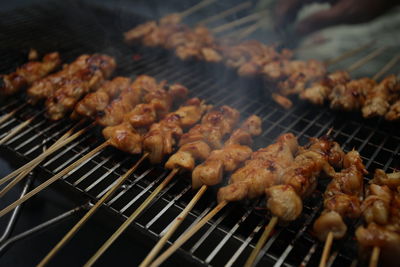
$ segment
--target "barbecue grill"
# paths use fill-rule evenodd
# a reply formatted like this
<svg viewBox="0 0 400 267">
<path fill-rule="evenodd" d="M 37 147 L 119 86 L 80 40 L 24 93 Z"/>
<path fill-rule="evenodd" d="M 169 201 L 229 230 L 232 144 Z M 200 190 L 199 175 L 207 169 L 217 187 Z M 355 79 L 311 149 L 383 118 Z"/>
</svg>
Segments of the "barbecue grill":
<svg viewBox="0 0 400 267">
<path fill-rule="evenodd" d="M 400 131 L 395 123 L 388 123 L 381 119 L 364 119 L 358 114 L 343 113 L 297 101 L 292 109 L 284 110 L 265 95 L 265 85 L 260 80 L 239 78 L 234 72 L 221 66 L 197 62 L 182 62 L 166 51 L 138 46 L 128 47 L 122 42 L 122 32 L 147 19 L 132 11 L 81 3 L 76 11 L 77 6 L 51 2 L 3 14 L 0 20 L 0 73 L 7 72 L 24 63 L 26 52 L 33 47 L 41 53 L 59 51 L 64 61 L 69 62 L 82 53 L 102 52 L 117 57 L 118 68 L 115 74 L 133 77 L 140 74 L 148 74 L 159 79 L 182 83 L 190 89 L 191 96 L 197 96 L 215 105 L 227 104 L 239 110 L 245 117 L 251 114 L 259 115 L 263 120 L 263 134 L 257 138 L 254 147 L 266 146 L 282 133 L 291 132 L 298 136 L 301 144 L 307 143 L 308 138 L 323 135 L 333 126 L 333 138 L 341 144 L 346 152 L 354 148 L 359 151 L 369 171 L 379 168 L 389 171 L 399 168 L 400 142 Z M 113 184 L 139 157 L 128 155 L 107 147 L 36 198 L 18 210 L 20 219 L 15 212 L 0 219 L 1 228 L 5 229 L 5 238 L 1 238 L 0 248 L 2 265 L 32 265 L 37 263 L 74 223 L 82 212 L 106 192 Z M 189 264 L 219 266 L 242 266 L 251 252 L 268 220 L 265 216 L 264 204 L 261 200 L 243 203 L 230 204 L 180 249 L 166 264 Z M 76 265 L 84 263 L 114 229 L 151 193 L 167 174 L 164 168 L 146 163 L 141 166 L 103 208 L 91 223 L 85 227 L 51 264 Z M 98 262 L 98 266 L 122 263 L 138 264 L 193 196 L 189 176 L 181 175 L 169 185 L 134 223 L 130 228 L 128 234 L 119 240 Z M 317 266 L 323 246 L 310 234 L 312 224 L 322 207 L 322 193 L 327 181 L 321 181 L 317 191 L 305 203 L 303 212 L 299 219 L 284 227 L 278 227 L 263 248 L 256 262 L 260 266 Z M 0 150 L 1 177 L 10 172 L 7 168 L 13 169 L 36 157 L 76 123 L 67 119 L 53 123 L 45 118 L 42 107 L 22 106 L 14 116 L 0 127 L 0 139 L 20 123 L 35 114 L 34 120 L 28 127 L 12 138 Z M 47 159 L 30 176 L 26 183 L 22 183 L 7 196 L 5 203 L 0 203 L 2 208 L 37 181 L 43 181 L 103 142 L 98 131 L 92 130 Z M 357 245 L 352 236 L 356 223 L 344 239 L 335 242 L 329 262 L 333 266 L 354 264 L 357 259 Z M 215 192 L 210 191 L 201 200 L 173 236 L 171 242 L 215 206 Z M 0 116 L 24 104 L 23 97 L 0 101 Z M 390 49 L 384 56 L 390 57 Z M 58 205 L 47 203 L 58 201 Z"/>
</svg>

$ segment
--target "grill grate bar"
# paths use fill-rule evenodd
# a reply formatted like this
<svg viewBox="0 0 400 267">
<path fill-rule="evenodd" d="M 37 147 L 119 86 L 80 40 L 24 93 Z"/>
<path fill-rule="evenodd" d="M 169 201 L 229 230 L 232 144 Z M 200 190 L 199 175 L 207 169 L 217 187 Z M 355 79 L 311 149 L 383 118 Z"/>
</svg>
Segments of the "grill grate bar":
<svg viewBox="0 0 400 267">
<path fill-rule="evenodd" d="M 157 221 L 166 211 L 170 209 L 172 205 L 173 205 L 186 193 L 191 189 L 191 185 L 187 186 L 178 194 L 158 213 L 157 214 L 152 220 L 145 225 L 145 228 L 150 228 L 153 223 Z M 175 219 L 171 221 L 173 222 Z"/>
<path fill-rule="evenodd" d="M 193 254 L 202 244 L 206 239 L 213 231 L 228 215 L 232 210 L 232 208 L 230 208 L 226 210 L 214 223 L 208 222 L 209 225 L 212 225 L 209 228 L 201 237 L 192 247 L 189 251 Z"/>
<path fill-rule="evenodd" d="M 163 175 L 160 175 L 156 180 L 151 183 L 146 187 L 134 198 L 130 201 L 122 208 L 120 210 L 121 213 L 123 213 L 130 207 L 142 196 L 148 191 L 157 183 L 163 178 Z"/>
<path fill-rule="evenodd" d="M 249 209 L 247 211 L 239 220 L 230 230 L 225 236 L 219 243 L 206 259 L 205 262 L 208 264 L 213 260 L 215 256 L 221 249 L 236 231 L 242 223 L 246 220 L 253 210 L 253 208 Z"/>
<path fill-rule="evenodd" d="M 264 223 L 262 220 L 254 229 L 252 232 L 245 240 L 241 245 L 235 252 L 232 256 L 230 260 L 225 264 L 225 267 L 229 267 L 232 266 L 243 252 L 248 245 L 249 245 L 251 241 L 254 237 L 260 230 L 260 229 L 264 228 Z"/>
<path fill-rule="evenodd" d="M 129 184 L 124 186 L 126 187 L 125 188 L 108 202 L 107 205 L 111 205 L 110 206 L 121 197 L 130 189 L 136 184 L 150 173 L 153 169 L 151 168 L 149 169 L 148 169 Z"/>
<path fill-rule="evenodd" d="M 88 192 L 92 189 L 98 184 L 105 179 L 110 175 L 118 168 L 123 164 L 127 162 L 128 160 L 128 158 L 127 158 L 113 166 L 112 168 L 103 175 L 97 179 L 90 185 L 85 188 L 84 191 Z M 99 198 L 100 198 L 100 194 L 96 197 Z M 107 189 L 103 190 L 106 191 Z M 111 188 L 111 185 L 110 186 Z"/>
</svg>

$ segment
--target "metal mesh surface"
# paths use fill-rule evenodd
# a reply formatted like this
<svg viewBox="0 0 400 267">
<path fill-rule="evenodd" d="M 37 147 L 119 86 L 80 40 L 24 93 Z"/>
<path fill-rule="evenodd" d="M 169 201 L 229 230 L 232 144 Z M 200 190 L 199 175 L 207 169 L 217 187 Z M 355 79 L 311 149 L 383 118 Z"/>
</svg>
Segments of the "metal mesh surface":
<svg viewBox="0 0 400 267">
<path fill-rule="evenodd" d="M 121 34 L 127 25 L 132 26 L 143 20 L 138 16 L 110 12 L 81 5 L 78 14 L 63 6 L 50 5 L 34 7 L 3 15 L 0 20 L 0 72 L 9 72 L 25 61 L 25 52 L 34 47 L 41 53 L 59 51 L 67 63 L 82 53 L 99 52 L 109 53 L 117 58 L 118 68 L 115 75 L 135 76 L 143 73 L 171 82 L 180 82 L 189 88 L 191 96 L 197 96 L 215 105 L 227 104 L 240 110 L 244 119 L 252 113 L 263 117 L 263 133 L 255 142 L 254 149 L 266 146 L 282 133 L 291 132 L 298 136 L 301 144 L 307 143 L 308 138 L 320 136 L 333 127 L 333 135 L 346 152 L 354 148 L 360 152 L 369 171 L 379 168 L 390 171 L 399 167 L 400 133 L 398 125 L 387 123 L 380 119 L 364 120 L 359 115 L 332 111 L 325 107 L 318 108 L 302 102 L 296 102 L 292 109 L 285 110 L 276 105 L 268 96 L 264 96 L 263 84 L 259 81 L 241 79 L 221 66 L 194 62 L 182 63 L 168 52 L 140 47 L 126 47 L 121 40 Z M 218 266 L 242 266 L 268 221 L 262 200 L 250 202 L 230 204 L 183 246 L 178 255 L 194 259 L 199 264 Z M 312 224 L 322 207 L 322 193 L 327 182 L 322 180 L 316 193 L 306 200 L 303 213 L 298 220 L 286 226 L 278 226 L 257 260 L 260 266 L 279 265 L 293 266 L 306 265 L 314 266 L 318 263 L 322 247 L 310 233 Z M 139 157 L 121 153 L 112 148 L 107 148 L 63 178 L 64 182 L 93 199 L 101 197 L 113 184 Z M 6 123 L 0 126 L 0 138 L 19 123 L 37 113 L 34 123 L 6 143 L 7 148 L 17 153 L 23 161 L 31 159 L 40 154 L 44 146 L 49 146 L 68 129 L 76 123 L 67 119 L 57 122 L 49 122 L 42 114 L 43 106 L 31 107 L 27 106 Z M 155 241 L 192 198 L 195 192 L 190 189 L 190 175 L 181 175 L 170 184 L 135 222 L 134 229 L 142 231 Z M 129 216 L 169 173 L 160 166 L 154 166 L 144 163 L 106 206 L 118 215 Z M 49 174 L 57 172 L 101 143 L 102 139 L 98 131 L 92 131 L 55 154 L 41 165 Z M 351 230 L 345 239 L 334 243 L 331 260 L 333 266 L 348 265 L 358 256 Z M 215 189 L 207 193 L 195 207 L 170 241 L 174 241 L 181 233 L 215 206 Z M 16 100 L 3 101 L 1 111 L 3 115 L 24 102 L 22 97 Z"/>
</svg>

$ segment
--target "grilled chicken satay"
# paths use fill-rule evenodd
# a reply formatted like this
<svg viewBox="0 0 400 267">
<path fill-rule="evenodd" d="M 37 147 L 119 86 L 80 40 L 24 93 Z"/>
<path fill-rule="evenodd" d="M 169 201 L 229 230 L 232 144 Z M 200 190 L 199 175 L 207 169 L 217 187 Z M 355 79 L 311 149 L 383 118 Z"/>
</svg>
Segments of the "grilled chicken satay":
<svg viewBox="0 0 400 267">
<path fill-rule="evenodd" d="M 112 80 L 104 82 L 99 89 L 94 92 L 88 94 L 81 100 L 77 103 L 71 116 L 72 118 L 76 118 L 80 116 L 93 118 L 98 114 L 104 111 L 112 99 L 116 98 L 121 92 L 125 91 L 129 87 L 131 83 L 131 79 L 126 77 L 117 77 Z"/>
<path fill-rule="evenodd" d="M 64 64 L 62 70 L 48 76 L 33 83 L 31 87 L 27 91 L 28 96 L 31 103 L 35 103 L 41 100 L 45 99 L 49 96 L 53 94 L 53 92 L 67 82 L 73 75 L 79 71 L 88 68 L 88 62 L 91 56 L 84 53 L 75 60 L 69 64 Z"/>
<path fill-rule="evenodd" d="M 232 132 L 239 119 L 239 111 L 228 106 L 223 106 L 211 111 L 204 115 L 200 123 L 191 128 L 188 132 L 182 135 L 179 142 L 179 150 L 169 158 L 165 165 L 166 169 L 174 169 L 179 168 L 183 170 L 193 171 L 196 161 L 203 161 L 210 155 L 211 150 L 221 148 L 223 139 Z"/>
<path fill-rule="evenodd" d="M 400 100 L 398 100 L 392 104 L 389 109 L 385 116 L 385 119 L 391 121 L 399 120 L 400 118 Z"/>
<path fill-rule="evenodd" d="M 29 62 L 25 64 L 18 68 L 15 72 L 8 74 L 4 75 L 0 75 L 0 95 L 11 95 L 16 93 L 20 90 L 26 86 L 31 86 L 35 82 L 43 78 L 58 68 L 61 64 L 61 60 L 60 56 L 58 52 L 46 54 L 41 61 L 35 61 Z"/>
<path fill-rule="evenodd" d="M 144 102 L 144 96 L 148 93 L 157 90 L 161 89 L 166 82 L 159 83 L 152 77 L 145 75 L 140 75 L 126 88 L 122 90 L 118 97 L 111 101 L 105 109 L 100 114 L 97 119 L 98 123 L 103 126 L 112 126 L 117 125 L 123 121 L 124 115 L 130 111 L 139 104 Z"/>
<path fill-rule="evenodd" d="M 314 83 L 299 94 L 299 97 L 304 100 L 307 100 L 314 104 L 318 105 L 322 105 L 328 98 L 331 92 L 334 87 L 339 85 L 348 83 L 350 80 L 350 74 L 346 71 L 335 71 L 335 72 L 328 74 L 326 77 L 319 81 Z"/>
<path fill-rule="evenodd" d="M 51 120 L 56 120 L 63 118 L 67 112 L 73 109 L 75 105 L 84 95 L 97 88 L 112 74 L 115 69 L 116 65 L 115 59 L 107 55 L 95 54 L 88 59 L 88 67 L 77 72 L 61 86 L 57 89 L 49 96 L 47 98 L 46 103 L 47 113 Z"/>
<path fill-rule="evenodd" d="M 183 98 L 185 98 L 188 92 L 186 88 L 180 85 L 175 85 L 176 90 L 172 89 L 168 92 L 161 88 L 148 92 L 143 98 L 144 103 L 136 105 L 131 111 L 124 115 L 121 123 L 117 125 L 107 127 L 103 129 L 103 136 L 115 147 L 123 151 L 133 154 L 140 154 L 142 151 L 142 145 L 143 137 L 146 133 L 151 125 L 152 124 L 162 118 L 166 113 L 170 112 L 174 100 L 179 101 Z"/>
<path fill-rule="evenodd" d="M 207 160 L 195 168 L 192 173 L 192 188 L 197 189 L 203 185 L 212 186 L 221 183 L 224 172 L 232 172 L 239 168 L 241 164 L 251 156 L 252 149 L 248 146 L 252 144 L 252 137 L 261 134 L 262 128 L 261 130 L 262 121 L 258 116 L 252 115 L 243 122 L 240 128 L 236 129 L 225 143 L 223 148 L 212 151 Z"/>
<path fill-rule="evenodd" d="M 186 102 L 186 104 L 182 106 L 177 110 L 168 114 L 159 122 L 152 125 L 143 139 L 143 150 L 149 153 L 148 157 L 151 163 L 156 164 L 161 163 L 165 156 L 172 154 L 173 150 L 179 139 L 187 128 L 191 127 L 200 120 L 204 113 L 212 107 L 206 104 L 198 98 L 192 98 Z"/>
<path fill-rule="evenodd" d="M 226 201 L 229 202 L 242 200 L 246 198 L 255 198 L 263 195 L 266 188 L 279 183 L 280 177 L 284 172 L 293 162 L 294 156 L 297 152 L 298 146 L 297 138 L 292 133 L 288 133 L 280 136 L 275 143 L 252 153 L 250 159 L 246 161 L 244 166 L 235 171 L 231 176 L 228 185 L 219 189 L 218 194 L 218 202 Z"/>
<path fill-rule="evenodd" d="M 358 227 L 355 234 L 360 247 L 361 255 L 369 255 L 373 247 L 380 247 L 380 254 L 379 258 L 381 262 L 382 266 L 397 266 L 400 259 L 400 178 L 400 172 L 387 174 L 382 170 L 376 170 L 375 175 L 367 191 L 367 196 L 362 205 L 363 215 L 365 220 L 366 226 L 362 226 Z"/>
<path fill-rule="evenodd" d="M 330 141 L 328 137 L 324 136 L 320 138 L 311 138 L 309 146 L 301 147 L 290 165 L 281 176 L 278 185 L 265 188 L 265 192 L 267 196 L 267 207 L 271 212 L 275 216 L 282 221 L 290 221 L 294 220 L 301 214 L 303 206 L 302 199 L 308 196 L 314 191 L 317 184 L 317 178 L 323 173 L 332 178 L 335 174 L 334 167 L 342 165 L 344 154 L 340 147 L 336 142 Z"/>
<path fill-rule="evenodd" d="M 376 86 L 376 82 L 369 78 L 360 78 L 362 79 L 352 80 L 345 84 L 340 84 L 334 87 L 331 92 L 329 96 L 330 106 L 333 109 L 337 109 L 347 111 L 353 111 L 361 109 L 365 103 L 367 94 Z"/>
<path fill-rule="evenodd" d="M 396 94 L 400 92 L 400 83 L 395 75 L 390 75 L 385 78 L 370 91 L 366 95 L 366 99 L 364 104 L 362 108 L 362 113 L 363 117 L 368 118 L 378 116 L 384 116 L 390 108 L 390 105 L 395 99 L 397 95 Z"/>
<path fill-rule="evenodd" d="M 332 232 L 335 239 L 339 239 L 343 237 L 347 231 L 347 227 L 344 221 L 345 218 L 354 219 L 358 218 L 361 214 L 361 202 L 363 195 L 364 181 L 364 176 L 367 172 L 360 156 L 357 151 L 353 150 L 345 155 L 343 163 L 344 169 L 333 176 L 332 180 L 328 185 L 324 195 L 324 209 L 322 213 L 314 223 L 313 230 L 314 233 L 320 241 L 325 241 L 329 233 Z"/>
</svg>

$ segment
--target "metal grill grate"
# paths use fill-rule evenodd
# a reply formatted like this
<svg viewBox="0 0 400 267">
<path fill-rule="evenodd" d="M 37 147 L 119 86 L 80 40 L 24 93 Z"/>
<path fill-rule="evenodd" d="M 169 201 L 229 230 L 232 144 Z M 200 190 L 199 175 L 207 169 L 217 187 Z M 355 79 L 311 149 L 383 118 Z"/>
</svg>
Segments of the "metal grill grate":
<svg viewBox="0 0 400 267">
<path fill-rule="evenodd" d="M 179 82 L 191 89 L 191 95 L 200 97 L 215 105 L 228 104 L 240 110 L 244 117 L 254 113 L 262 117 L 265 129 L 261 137 L 257 138 L 254 148 L 269 145 L 276 137 L 285 132 L 292 132 L 298 136 L 301 144 L 305 144 L 308 138 L 324 134 L 330 127 L 334 127 L 334 136 L 346 151 L 356 147 L 371 172 L 378 167 L 389 171 L 399 167 L 400 135 L 399 128 L 378 119 L 364 120 L 356 114 L 344 114 L 324 108 L 317 108 L 298 101 L 291 110 L 283 110 L 268 98 L 262 98 L 262 82 L 239 79 L 230 71 L 220 67 L 191 62 L 183 63 L 164 51 L 139 47 L 128 48 L 120 42 L 121 30 L 116 26 L 122 18 L 127 17 L 88 7 L 81 7 L 78 16 L 66 7 L 51 5 L 19 10 L 12 14 L 5 14 L 0 21 L 0 46 L 5 49 L 0 51 L 0 72 L 8 72 L 24 61 L 19 51 L 27 50 L 32 47 L 42 52 L 57 50 L 68 62 L 81 53 L 104 52 L 116 56 L 118 64 L 117 75 L 135 76 L 144 73 L 173 82 Z M 183 246 L 179 255 L 194 259 L 199 264 L 218 266 L 241 266 L 249 255 L 267 220 L 263 207 L 263 201 L 231 205 L 226 208 Z M 321 194 L 327 181 L 322 181 L 314 195 L 306 201 L 304 211 L 300 218 L 286 227 L 278 227 L 263 249 L 259 264 L 294 266 L 305 265 L 315 266 L 318 262 L 322 247 L 310 234 L 310 226 L 322 207 Z M 101 197 L 112 185 L 138 158 L 108 148 L 96 155 L 65 177 L 63 181 L 92 199 Z M 21 159 L 28 160 L 40 154 L 44 146 L 49 146 L 75 123 L 67 120 L 54 123 L 43 118 L 41 107 L 27 107 L 6 123 L 0 126 L 0 138 L 32 114 L 38 114 L 33 123 L 6 144 L 8 149 L 18 154 Z M 189 176 L 183 175 L 170 184 L 135 222 L 135 228 L 143 231 L 155 241 L 195 194 L 190 188 Z M 117 214 L 128 215 L 151 193 L 167 173 L 162 167 L 143 164 L 125 185 L 105 206 Z M 57 172 L 102 142 L 98 132 L 92 131 L 55 154 L 42 165 L 48 176 Z M 343 240 L 335 242 L 331 259 L 333 266 L 348 265 L 357 257 L 356 247 L 353 238 L 349 236 Z M 215 205 L 215 192 L 208 192 L 207 196 L 201 200 L 172 238 L 173 241 L 190 225 L 194 224 Z M 19 99 L 1 107 L 1 115 L 6 113 L 21 104 L 23 100 Z M 137 22 L 123 23 L 131 26 L 141 20 L 136 16 Z"/>
</svg>

